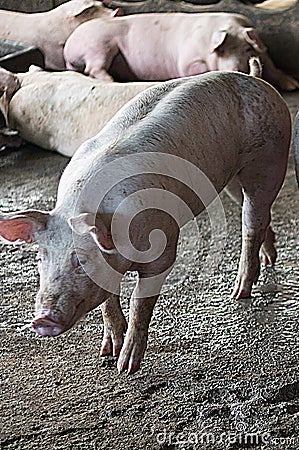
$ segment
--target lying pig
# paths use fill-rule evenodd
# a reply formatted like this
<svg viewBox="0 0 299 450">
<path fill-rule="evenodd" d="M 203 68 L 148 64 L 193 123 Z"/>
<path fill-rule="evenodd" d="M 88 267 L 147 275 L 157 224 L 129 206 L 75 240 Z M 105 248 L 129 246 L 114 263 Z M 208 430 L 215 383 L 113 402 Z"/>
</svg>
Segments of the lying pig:
<svg viewBox="0 0 299 450">
<path fill-rule="evenodd" d="M 195 14 L 173 13 L 161 13 L 159 14 L 149 14 L 133 15 L 124 17 L 95 19 L 79 26 L 67 40 L 64 50 L 64 55 L 67 69 L 82 72 L 92 77 L 108 81 L 113 78 L 124 81 L 135 79 L 144 80 L 163 80 L 194 75 L 216 70 L 234 70 L 248 73 L 248 61 L 251 56 L 259 55 L 263 64 L 263 75 L 266 80 L 282 90 L 292 90 L 299 87 L 299 82 L 275 67 L 249 19 L 242 15 L 227 13 L 203 13 Z M 134 76 L 123 70 L 123 60 L 125 60 Z"/>
<path fill-rule="evenodd" d="M 279 191 L 284 179 L 287 165 L 291 132 L 291 120 L 286 103 L 273 87 L 264 81 L 242 73 L 221 71 L 160 83 L 147 89 L 124 106 L 99 134 L 82 145 L 68 165 L 60 180 L 56 207 L 50 212 L 35 210 L 0 214 L 0 235 L 8 242 L 39 243 L 40 288 L 36 300 L 36 314 L 31 326 L 40 336 L 56 336 L 68 330 L 85 313 L 101 305 L 104 321 L 104 336 L 101 354 L 112 352 L 118 356 L 118 370 L 132 373 L 138 370 L 146 348 L 149 322 L 163 282 L 174 264 L 180 227 L 204 210 L 212 201 L 220 202 L 217 194 L 226 186 L 235 198 L 243 196 L 243 242 L 238 275 L 233 295 L 238 299 L 250 296 L 253 283 L 257 282 L 260 267 L 259 252 L 261 245 L 265 261 L 274 264 L 275 254 L 273 233 L 269 233 L 270 208 Z M 137 271 L 138 279 L 131 299 L 128 329 L 119 301 L 119 285 L 126 271 Z"/>
<path fill-rule="evenodd" d="M 65 3 L 50 11 L 30 14 L 4 10 L 0 10 L 0 39 L 6 39 L 31 44 L 39 48 L 43 53 L 45 57 L 45 67 L 56 70 L 63 70 L 65 67 L 63 55 L 63 47 L 68 37 L 78 25 L 91 19 L 105 16 L 108 17 L 114 16 L 118 11 L 112 11 L 102 5 L 102 2 L 90 0 L 73 0 Z"/>
<path fill-rule="evenodd" d="M 82 143 L 99 132 L 119 109 L 129 100 L 141 91 L 154 84 L 153 82 L 118 83 L 111 83 L 107 84 L 90 78 L 78 73 L 69 71 L 61 72 L 46 72 L 35 66 L 31 66 L 29 72 L 15 74 L 0 68 L 0 94 L 2 89 L 6 94 L 0 101 L 0 105 L 6 118 L 6 123 L 9 128 L 17 130 L 24 141 L 30 142 L 45 149 L 57 151 L 66 157 L 71 157 Z M 3 136 L 3 143 L 9 145 L 7 137 Z"/>
</svg>

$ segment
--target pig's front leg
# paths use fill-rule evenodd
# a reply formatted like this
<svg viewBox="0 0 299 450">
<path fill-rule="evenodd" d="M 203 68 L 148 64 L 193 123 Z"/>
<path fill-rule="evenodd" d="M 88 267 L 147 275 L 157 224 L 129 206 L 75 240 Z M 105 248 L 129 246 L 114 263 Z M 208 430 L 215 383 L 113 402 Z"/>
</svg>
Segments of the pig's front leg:
<svg viewBox="0 0 299 450">
<path fill-rule="evenodd" d="M 127 323 L 122 311 L 120 304 L 119 295 L 112 295 L 109 299 L 104 302 L 100 307 L 101 307 L 104 325 L 104 334 L 101 349 L 101 356 L 110 355 L 117 356 L 122 348 L 124 337 L 127 327 Z"/>
<path fill-rule="evenodd" d="M 117 367 L 120 372 L 127 370 L 128 374 L 131 374 L 137 371 L 140 367 L 141 361 L 144 355 L 147 343 L 149 325 L 155 304 L 159 295 L 156 295 L 152 297 L 142 298 L 136 298 L 134 294 L 133 294 L 130 305 L 130 315 L 128 327 L 123 346 L 118 360 Z"/>
<path fill-rule="evenodd" d="M 114 82 L 113 78 L 109 75 L 108 71 L 114 59 L 119 52 L 117 45 L 106 46 L 108 47 L 103 46 L 93 47 L 92 44 L 83 51 L 78 45 L 76 40 L 76 36 L 71 36 L 67 41 L 64 50 L 64 56 L 66 67 L 69 70 L 77 71 L 83 73 L 88 76 L 98 79 L 104 82 Z"/>
<path fill-rule="evenodd" d="M 193 76 L 207 72 L 209 70 L 207 62 L 203 59 L 190 57 L 188 54 L 184 54 L 178 64 L 178 69 L 181 77 Z"/>
<path fill-rule="evenodd" d="M 268 55 L 264 54 L 262 57 L 263 69 L 263 78 L 267 81 L 272 84 L 279 89 L 285 91 L 291 91 L 299 88 L 299 83 L 296 79 L 289 75 L 288 75 L 281 70 L 276 67 Z"/>
<path fill-rule="evenodd" d="M 167 244 L 162 255 L 158 258 L 146 263 L 137 264 L 130 269 L 138 271 L 138 279 L 130 301 L 130 307 L 128 329 L 126 333 L 123 346 L 120 353 L 117 365 L 119 372 L 127 371 L 128 375 L 136 372 L 139 368 L 146 349 L 148 334 L 148 330 L 154 307 L 166 278 L 173 268 L 176 258 L 177 245 L 179 234 L 179 225 L 171 218 L 167 218 L 162 210 L 157 210 L 154 215 L 151 212 L 145 217 L 144 222 L 140 222 L 137 229 L 143 229 L 143 237 L 149 235 L 152 230 L 161 230 L 165 235 Z M 161 245 L 152 240 L 151 245 Z"/>
<path fill-rule="evenodd" d="M 104 82 L 111 82 L 115 81 L 113 79 L 104 68 L 101 68 L 90 64 L 86 64 L 85 70 L 71 62 L 66 62 L 66 66 L 67 70 L 73 71 L 77 71 L 85 74 L 86 75 Z"/>
<path fill-rule="evenodd" d="M 131 298 L 130 307 L 129 323 L 123 346 L 119 357 L 117 366 L 120 373 L 121 372 L 127 370 L 128 374 L 131 374 L 137 371 L 140 367 L 141 362 L 144 355 L 147 343 L 149 325 L 155 304 L 159 296 L 161 289 L 166 277 L 172 268 L 172 265 L 169 269 L 153 278 L 139 278 Z"/>
<path fill-rule="evenodd" d="M 103 82 L 113 82 L 114 80 L 108 73 L 108 72 L 105 68 L 101 68 L 100 65 L 101 64 L 97 65 L 93 62 L 92 64 L 87 64 L 85 69 L 84 74 Z"/>
</svg>

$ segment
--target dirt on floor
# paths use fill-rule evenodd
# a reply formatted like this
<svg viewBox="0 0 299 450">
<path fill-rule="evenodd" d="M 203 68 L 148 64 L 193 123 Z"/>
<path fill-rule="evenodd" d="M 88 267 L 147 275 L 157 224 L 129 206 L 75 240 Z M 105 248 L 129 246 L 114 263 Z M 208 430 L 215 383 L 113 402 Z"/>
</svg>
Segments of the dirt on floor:
<svg viewBox="0 0 299 450">
<path fill-rule="evenodd" d="M 1 244 L 0 348 L 0 449 L 78 450 L 109 449 L 121 450 L 154 449 L 235 449 L 294 450 L 299 448 L 299 359 L 298 320 L 299 280 L 298 255 L 299 219 L 298 188 L 295 180 L 292 154 L 285 184 L 273 208 L 273 223 L 277 236 L 278 260 L 274 268 L 263 268 L 251 299 L 242 301 L 232 299 L 231 294 L 236 274 L 241 241 L 240 210 L 223 194 L 226 218 L 226 231 L 222 226 L 212 240 L 207 213 L 185 227 L 182 232 L 177 263 L 156 306 L 150 328 L 148 346 L 141 370 L 136 375 L 117 374 L 116 358 L 99 356 L 103 326 L 99 308 L 88 314 L 67 333 L 55 338 L 39 338 L 30 328 L 38 282 L 36 259 L 36 246 L 12 246 Z M 0 154 L 0 171 L 1 181 L 0 210 L 5 212 L 27 208 L 51 209 L 54 205 L 58 179 L 68 160 L 58 155 L 27 145 L 16 151 L 5 151 Z M 128 303 L 134 280 L 128 277 L 123 286 L 123 308 L 128 315 Z M 285 95 L 293 115 L 299 108 L 299 93 Z"/>
</svg>

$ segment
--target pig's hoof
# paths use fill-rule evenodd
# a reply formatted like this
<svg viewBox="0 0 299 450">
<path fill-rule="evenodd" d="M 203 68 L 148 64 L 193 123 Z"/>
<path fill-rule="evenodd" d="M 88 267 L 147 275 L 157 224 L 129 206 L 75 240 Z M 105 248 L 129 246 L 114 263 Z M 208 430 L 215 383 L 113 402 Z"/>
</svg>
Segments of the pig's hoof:
<svg viewBox="0 0 299 450">
<path fill-rule="evenodd" d="M 125 341 L 120 354 L 117 365 L 118 370 L 120 373 L 126 370 L 128 374 L 132 374 L 139 370 L 146 346 L 146 336 L 141 337 L 139 336 L 132 336 L 128 335 L 130 336 L 126 336 Z"/>
<path fill-rule="evenodd" d="M 242 280 L 237 283 L 233 292 L 233 297 L 237 299 L 245 298 L 249 298 L 251 295 L 252 283 L 247 282 L 243 282 L 243 280 Z"/>
<path fill-rule="evenodd" d="M 262 260 L 265 265 L 274 265 L 275 262 L 277 257 L 277 252 L 275 247 L 273 243 L 267 242 L 265 241 L 262 246 L 261 248 L 261 252 Z"/>
<path fill-rule="evenodd" d="M 123 343 L 123 337 L 120 339 L 114 339 L 110 336 L 105 336 L 102 342 L 100 356 L 105 356 L 109 355 L 118 356 L 121 350 Z"/>
<path fill-rule="evenodd" d="M 266 265 L 274 265 L 275 262 L 277 257 L 277 252 L 275 246 L 275 234 L 271 227 L 269 226 L 266 232 L 265 239 L 261 247 L 261 252 L 263 263 Z"/>
<path fill-rule="evenodd" d="M 274 251 L 270 252 L 266 252 L 263 248 L 262 251 L 262 260 L 265 266 L 266 265 L 274 265 L 275 261 L 276 261 L 277 253 L 274 247 Z"/>
<path fill-rule="evenodd" d="M 104 316 L 104 336 L 102 342 L 100 354 L 101 356 L 105 356 L 109 355 L 118 356 L 120 352 L 123 345 L 124 339 L 124 335 L 127 329 L 127 323 L 124 317 L 121 313 L 117 319 L 112 321 L 110 318 Z"/>
<path fill-rule="evenodd" d="M 139 370 L 140 368 L 141 361 L 136 362 L 130 362 L 128 365 L 126 361 L 118 361 L 117 367 L 119 372 L 119 373 L 124 372 L 127 368 L 127 374 L 133 374 Z"/>
</svg>

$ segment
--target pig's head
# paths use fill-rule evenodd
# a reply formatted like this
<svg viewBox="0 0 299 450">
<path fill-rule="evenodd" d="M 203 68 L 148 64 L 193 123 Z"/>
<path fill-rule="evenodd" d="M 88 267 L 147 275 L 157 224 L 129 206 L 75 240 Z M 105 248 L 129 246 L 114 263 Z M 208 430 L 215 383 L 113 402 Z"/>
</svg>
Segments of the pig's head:
<svg viewBox="0 0 299 450">
<path fill-rule="evenodd" d="M 109 296 L 111 291 L 117 294 L 122 274 L 128 269 L 128 263 L 116 251 L 111 237 L 102 215 L 81 214 L 69 219 L 54 212 L 50 213 L 36 210 L 30 210 L 18 213 L 0 214 L 0 235 L 7 243 L 37 243 L 39 247 L 38 265 L 40 276 L 40 288 L 36 298 L 35 317 L 32 322 L 33 329 L 41 336 L 56 336 L 69 329 L 81 316 L 104 302 Z M 117 267 L 116 276 L 111 276 L 111 270 L 106 269 L 109 267 Z"/>
<path fill-rule="evenodd" d="M 265 52 L 266 48 L 258 36 L 254 28 L 250 27 L 240 27 L 238 30 L 233 32 L 229 30 L 220 30 L 213 33 L 210 49 L 210 54 L 208 58 L 209 70 L 231 70 L 249 73 L 249 59 L 253 56 L 257 56 Z"/>
<path fill-rule="evenodd" d="M 103 17 L 113 17 L 121 14 L 121 10 L 119 9 L 112 10 L 105 6 L 102 2 L 98 1 L 90 0 L 73 0 L 68 2 L 60 7 L 66 9 L 67 18 L 68 17 L 76 22 L 81 23 L 93 19 Z"/>
<path fill-rule="evenodd" d="M 10 101 L 14 94 L 20 89 L 21 85 L 18 76 L 0 67 L 0 125 L 1 129 L 4 123 L 9 128 L 8 113 Z M 0 139 L 0 149 L 3 145 L 8 146 L 21 146 L 21 139 L 14 132 L 14 137 L 10 132 L 10 136 L 6 133 L 1 132 Z"/>
<path fill-rule="evenodd" d="M 17 76 L 13 73 L 1 67 L 0 68 L 0 98 L 4 92 L 7 96 L 10 99 L 14 94 L 21 86 L 21 85 Z"/>
</svg>

